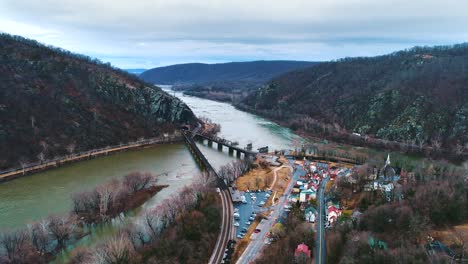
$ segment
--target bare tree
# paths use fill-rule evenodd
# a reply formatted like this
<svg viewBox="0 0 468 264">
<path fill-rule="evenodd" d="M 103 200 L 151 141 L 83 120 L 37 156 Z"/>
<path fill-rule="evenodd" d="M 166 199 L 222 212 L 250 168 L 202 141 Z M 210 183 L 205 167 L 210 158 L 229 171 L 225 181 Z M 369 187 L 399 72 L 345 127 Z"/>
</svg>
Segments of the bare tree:
<svg viewBox="0 0 468 264">
<path fill-rule="evenodd" d="M 108 216 L 112 213 L 111 211 L 116 208 L 115 207 L 115 199 L 120 188 L 120 183 L 117 181 L 112 181 L 111 183 L 105 184 L 99 186 L 95 189 L 99 196 L 99 212 L 101 219 L 106 220 Z"/>
<path fill-rule="evenodd" d="M 48 150 L 48 145 L 46 141 L 40 141 L 39 143 L 42 148 L 42 151 L 45 152 Z"/>
<path fill-rule="evenodd" d="M 45 160 L 45 156 L 44 152 L 40 152 L 37 156 L 37 157 L 41 163 L 42 164 Z"/>
<path fill-rule="evenodd" d="M 17 231 L 7 232 L 0 234 L 0 248 L 4 248 L 1 251 L 5 252 L 9 262 L 6 263 L 25 263 L 24 260 L 29 253 L 28 242 L 29 238 L 27 233 L 21 230 L 22 231 Z"/>
<path fill-rule="evenodd" d="M 149 233 L 150 237 L 151 235 L 151 240 L 155 239 L 160 233 L 162 229 L 166 227 L 169 223 L 165 223 L 161 220 L 163 220 L 155 209 L 145 212 L 143 219 L 143 223 Z"/>
<path fill-rule="evenodd" d="M 109 240 L 105 246 L 97 250 L 102 252 L 99 258 L 103 258 L 104 262 L 102 263 L 131 263 L 135 254 L 135 252 L 133 248 L 130 240 L 125 233 L 121 232 L 121 233 Z"/>
<path fill-rule="evenodd" d="M 29 228 L 31 236 L 31 241 L 33 245 L 40 254 L 43 254 L 49 251 L 51 247 L 52 241 L 50 235 L 49 237 L 49 232 L 48 228 L 49 222 L 45 219 L 43 220 L 35 223 L 30 226 Z"/>
<path fill-rule="evenodd" d="M 99 194 L 96 190 L 92 190 L 94 191 L 76 193 L 72 195 L 73 209 L 76 215 L 77 214 L 86 213 L 90 213 L 95 212 L 99 210 L 100 199 Z"/>
<path fill-rule="evenodd" d="M 76 143 L 74 142 L 71 143 L 66 146 L 66 148 L 67 150 L 70 155 L 74 153 L 76 147 Z"/>
<path fill-rule="evenodd" d="M 130 190 L 134 193 L 147 188 L 156 183 L 156 177 L 151 174 L 152 173 L 146 172 L 134 172 L 125 176 L 123 182 L 124 185 L 130 188 Z"/>
<path fill-rule="evenodd" d="M 62 216 L 52 216 L 48 218 L 49 223 L 48 228 L 51 236 L 55 239 L 57 244 L 56 249 L 60 250 L 64 248 L 66 244 L 72 237 L 72 236 L 75 226 L 74 222 L 73 224 L 73 219 Z"/>
<path fill-rule="evenodd" d="M 204 189 L 211 187 L 215 182 L 216 180 L 216 176 L 211 172 L 203 171 L 203 172 L 199 174 L 196 180 L 197 183 L 201 185 Z"/>
<path fill-rule="evenodd" d="M 151 235 L 148 235 L 148 231 L 144 229 L 145 228 L 141 225 L 134 224 L 129 227 L 125 229 L 128 234 L 129 239 L 132 244 L 134 249 L 136 250 L 144 246 L 152 239 Z"/>
<path fill-rule="evenodd" d="M 28 162 L 26 158 L 25 157 L 21 157 L 19 160 L 20 165 L 23 171 L 23 174 L 26 172 L 24 171 L 28 164 Z"/>
</svg>

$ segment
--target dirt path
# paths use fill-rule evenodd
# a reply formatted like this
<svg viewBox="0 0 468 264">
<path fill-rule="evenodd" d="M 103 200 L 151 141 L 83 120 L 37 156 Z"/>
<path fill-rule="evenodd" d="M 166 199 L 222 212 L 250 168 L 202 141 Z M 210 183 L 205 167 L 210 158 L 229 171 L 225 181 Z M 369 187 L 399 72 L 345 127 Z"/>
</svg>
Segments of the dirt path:
<svg viewBox="0 0 468 264">
<path fill-rule="evenodd" d="M 273 170 L 274 178 L 273 182 L 272 183 L 269 188 L 271 190 L 273 190 L 273 188 L 275 185 L 277 181 L 278 176 L 277 173 L 277 172 L 283 168 L 289 168 L 291 167 L 287 165 L 283 165 L 279 167 L 278 167 Z"/>
</svg>

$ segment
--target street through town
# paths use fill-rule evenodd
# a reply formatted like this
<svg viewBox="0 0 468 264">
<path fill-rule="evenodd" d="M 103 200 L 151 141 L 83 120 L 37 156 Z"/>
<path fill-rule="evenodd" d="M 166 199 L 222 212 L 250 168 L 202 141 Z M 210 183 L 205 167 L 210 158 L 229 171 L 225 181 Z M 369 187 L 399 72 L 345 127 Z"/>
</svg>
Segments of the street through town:
<svg viewBox="0 0 468 264">
<path fill-rule="evenodd" d="M 315 258 L 316 260 L 316 264 L 324 264 L 326 261 L 326 248 L 325 235 L 326 207 L 325 187 L 330 177 L 328 176 L 321 181 L 319 189 L 317 198 L 318 204 L 318 220 L 316 230 L 317 228 L 316 235 L 316 254 Z"/>
<path fill-rule="evenodd" d="M 288 167 L 290 168 L 292 177 L 283 195 L 280 197 L 278 202 L 270 207 L 273 211 L 272 216 L 271 214 L 267 220 L 266 226 L 271 227 L 275 225 L 278 219 L 282 214 L 284 210 L 284 205 L 289 204 L 287 199 L 300 175 L 305 173 L 300 166 L 294 165 L 294 171 L 291 165 L 295 162 L 293 160 L 289 160 L 290 165 Z M 265 244 L 265 240 L 269 232 L 269 228 L 261 230 L 262 231 L 257 234 L 255 239 L 251 241 L 237 262 L 239 264 L 245 264 L 250 263 L 254 261 Z"/>
</svg>

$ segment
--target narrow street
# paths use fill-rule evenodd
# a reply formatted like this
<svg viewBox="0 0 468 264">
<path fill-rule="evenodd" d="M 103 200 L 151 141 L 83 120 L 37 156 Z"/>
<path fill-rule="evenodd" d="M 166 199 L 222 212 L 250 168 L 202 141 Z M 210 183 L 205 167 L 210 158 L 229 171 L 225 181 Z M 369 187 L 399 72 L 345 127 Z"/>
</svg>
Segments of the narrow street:
<svg viewBox="0 0 468 264">
<path fill-rule="evenodd" d="M 321 181 L 319 189 L 317 199 L 318 197 L 318 218 L 316 236 L 316 257 L 315 255 L 316 264 L 324 264 L 326 261 L 326 245 L 325 236 L 326 206 L 325 187 L 330 177 L 326 177 Z"/>
</svg>

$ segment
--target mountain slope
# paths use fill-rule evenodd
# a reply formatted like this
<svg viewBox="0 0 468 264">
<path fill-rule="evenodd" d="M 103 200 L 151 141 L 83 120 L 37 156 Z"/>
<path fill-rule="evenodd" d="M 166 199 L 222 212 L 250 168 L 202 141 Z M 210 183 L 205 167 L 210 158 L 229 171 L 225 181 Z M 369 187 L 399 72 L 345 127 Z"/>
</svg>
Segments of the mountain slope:
<svg viewBox="0 0 468 264">
<path fill-rule="evenodd" d="M 287 73 L 272 80 L 246 99 L 240 107 L 262 113 L 275 119 L 288 122 L 293 128 L 315 133 L 325 130 L 323 124 L 332 124 L 334 128 L 328 128 L 338 133 L 347 133 L 356 132 L 389 140 L 426 145 L 451 147 L 456 146 L 459 152 L 467 142 L 468 114 L 468 43 L 454 46 L 420 47 L 387 55 L 370 58 L 349 58 L 333 62 L 322 63 L 312 68 Z"/>
<path fill-rule="evenodd" d="M 227 81 L 245 81 L 257 83 L 266 81 L 277 75 L 293 70 L 308 67 L 314 65 L 314 62 L 292 61 L 255 61 L 251 62 L 236 62 L 213 64 L 194 63 L 182 64 L 156 68 L 145 71 L 139 76 L 144 80 L 151 83 L 164 84 L 173 84 L 180 83 L 185 84 Z"/>
<path fill-rule="evenodd" d="M 0 169 L 18 166 L 20 161 L 37 161 L 39 156 L 46 159 L 66 154 L 75 146 L 75 152 L 131 141 L 141 137 L 153 137 L 165 132 L 172 132 L 179 124 L 194 122 L 196 118 L 190 109 L 182 102 L 159 89 L 146 84 L 134 76 L 82 55 L 77 55 L 60 49 L 47 47 L 34 41 L 15 36 L 1 34 L 0 38 L 0 144 L 2 148 L 0 155 Z"/>
</svg>

